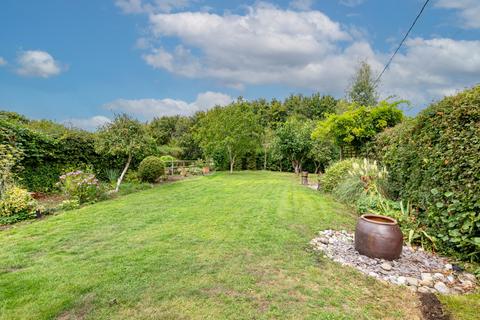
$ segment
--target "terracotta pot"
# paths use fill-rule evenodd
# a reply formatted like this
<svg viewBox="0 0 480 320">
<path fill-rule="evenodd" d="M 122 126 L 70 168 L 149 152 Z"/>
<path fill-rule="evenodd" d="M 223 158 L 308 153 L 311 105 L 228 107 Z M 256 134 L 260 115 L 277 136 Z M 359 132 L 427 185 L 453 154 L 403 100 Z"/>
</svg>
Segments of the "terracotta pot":
<svg viewBox="0 0 480 320">
<path fill-rule="evenodd" d="M 395 219 L 385 216 L 370 214 L 364 214 L 358 220 L 355 232 L 355 249 L 361 254 L 373 258 L 379 258 L 389 260 L 394 260 L 400 257 L 402 251 L 403 241 L 403 235 Z"/>
<path fill-rule="evenodd" d="M 203 174 L 208 174 L 210 171 L 209 167 L 207 166 L 203 167 L 202 170 Z"/>
</svg>

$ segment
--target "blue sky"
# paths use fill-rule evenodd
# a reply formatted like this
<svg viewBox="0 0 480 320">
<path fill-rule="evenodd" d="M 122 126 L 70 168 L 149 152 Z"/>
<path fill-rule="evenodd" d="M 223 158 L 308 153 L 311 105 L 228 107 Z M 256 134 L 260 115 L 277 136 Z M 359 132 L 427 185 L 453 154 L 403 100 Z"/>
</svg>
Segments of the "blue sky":
<svg viewBox="0 0 480 320">
<path fill-rule="evenodd" d="M 162 115 L 187 114 L 206 109 L 216 104 L 225 104 L 240 95 L 250 100 L 261 97 L 282 99 L 292 93 L 308 94 L 316 92 L 342 97 L 358 61 L 367 60 L 378 73 L 407 29 L 423 3 L 418 0 L 393 1 L 353 0 L 234 1 L 184 0 L 93 0 L 71 1 L 55 0 L 35 1 L 3 0 L 0 4 L 0 108 L 19 112 L 33 118 L 47 118 L 90 129 L 106 121 L 115 112 L 127 112 L 143 120 Z M 412 113 L 418 111 L 431 101 L 478 83 L 480 76 L 480 0 L 432 0 L 390 69 L 385 73 L 380 90 L 383 97 L 393 95 L 413 101 Z"/>
</svg>

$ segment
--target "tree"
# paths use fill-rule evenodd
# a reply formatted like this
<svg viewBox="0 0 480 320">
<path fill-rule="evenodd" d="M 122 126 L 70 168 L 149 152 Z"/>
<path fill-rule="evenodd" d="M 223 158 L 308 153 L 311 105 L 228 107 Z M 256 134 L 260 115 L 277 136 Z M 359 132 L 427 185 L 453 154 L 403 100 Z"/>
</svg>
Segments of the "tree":
<svg viewBox="0 0 480 320">
<path fill-rule="evenodd" d="M 266 170 L 267 166 L 267 163 L 268 153 L 272 146 L 272 144 L 274 137 L 274 133 L 271 128 L 266 128 L 263 133 L 261 138 L 261 142 L 263 149 L 264 157 L 263 170 Z"/>
<path fill-rule="evenodd" d="M 303 161 L 307 158 L 311 149 L 311 135 L 312 127 L 310 122 L 302 121 L 295 118 L 291 118 L 277 129 L 274 145 L 277 153 L 281 155 L 284 158 L 288 159 L 292 165 L 296 174 L 299 174 L 301 170 Z"/>
<path fill-rule="evenodd" d="M 350 101 L 356 103 L 361 106 L 373 106 L 377 104 L 378 100 L 378 95 L 376 91 L 377 84 L 375 82 L 372 76 L 371 66 L 366 62 L 362 61 L 355 74 L 352 80 L 352 83 L 347 94 Z"/>
<path fill-rule="evenodd" d="M 312 143 L 312 147 L 310 152 L 310 156 L 315 166 L 315 173 L 322 172 L 329 166 L 329 164 L 339 159 L 340 151 L 339 147 L 335 144 L 333 140 L 328 138 L 326 139 L 313 139 Z"/>
<path fill-rule="evenodd" d="M 259 144 L 260 128 L 258 124 L 258 116 L 253 112 L 248 103 L 242 100 L 240 100 L 225 107 L 215 107 L 204 114 L 199 120 L 196 130 L 196 139 L 207 156 L 212 156 L 219 153 L 225 155 L 228 160 L 231 173 L 233 171 L 236 160 L 248 152 L 254 152 L 256 148 Z"/>
<path fill-rule="evenodd" d="M 355 109 L 351 109 L 341 114 L 331 114 L 324 120 L 319 122 L 312 135 L 313 138 L 322 140 L 333 139 L 336 145 L 343 149 L 346 147 L 352 147 L 356 153 L 368 142 L 372 140 L 376 134 L 388 127 L 392 127 L 399 123 L 403 118 L 403 112 L 396 107 L 405 101 L 400 101 L 389 103 L 385 101 L 381 101 L 377 106 L 371 107 L 362 106 Z"/>
<path fill-rule="evenodd" d="M 132 159 L 135 155 L 143 154 L 152 147 L 153 139 L 148 135 L 144 126 L 137 120 L 130 117 L 126 114 L 119 114 L 121 115 L 116 115 L 114 121 L 106 124 L 100 128 L 97 134 L 95 144 L 95 150 L 99 153 L 115 156 L 122 156 L 126 157 L 126 162 L 123 170 L 117 181 L 115 192 L 118 192 L 121 183 L 131 163 Z"/>
</svg>

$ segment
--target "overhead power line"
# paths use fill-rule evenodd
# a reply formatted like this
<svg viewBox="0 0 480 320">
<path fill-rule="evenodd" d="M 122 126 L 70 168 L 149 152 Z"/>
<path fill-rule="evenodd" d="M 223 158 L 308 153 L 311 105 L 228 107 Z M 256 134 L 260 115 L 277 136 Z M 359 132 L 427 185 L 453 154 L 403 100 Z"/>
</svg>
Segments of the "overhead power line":
<svg viewBox="0 0 480 320">
<path fill-rule="evenodd" d="M 395 51 L 390 58 L 380 74 L 379 75 L 375 81 L 375 83 L 379 83 L 378 82 L 386 70 L 387 70 L 396 54 L 402 46 L 408 36 L 418 20 L 419 19 L 430 0 L 426 0 L 413 22 L 398 46 Z"/>
</svg>

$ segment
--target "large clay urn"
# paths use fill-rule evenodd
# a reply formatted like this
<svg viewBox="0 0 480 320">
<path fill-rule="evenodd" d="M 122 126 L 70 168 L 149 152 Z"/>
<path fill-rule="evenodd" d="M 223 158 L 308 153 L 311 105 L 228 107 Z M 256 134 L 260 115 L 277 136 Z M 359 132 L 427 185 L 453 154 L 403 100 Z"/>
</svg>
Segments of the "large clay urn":
<svg viewBox="0 0 480 320">
<path fill-rule="evenodd" d="M 370 214 L 364 214 L 358 220 L 355 232 L 355 249 L 361 254 L 373 258 L 379 258 L 389 260 L 394 260 L 400 257 L 402 251 L 403 241 L 403 235 L 395 219 L 385 216 Z"/>
</svg>

